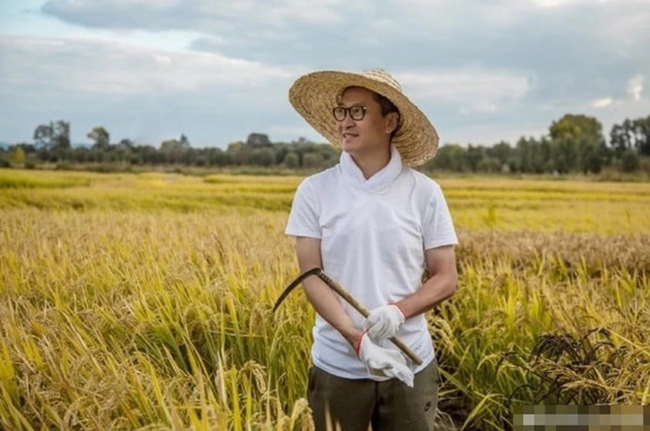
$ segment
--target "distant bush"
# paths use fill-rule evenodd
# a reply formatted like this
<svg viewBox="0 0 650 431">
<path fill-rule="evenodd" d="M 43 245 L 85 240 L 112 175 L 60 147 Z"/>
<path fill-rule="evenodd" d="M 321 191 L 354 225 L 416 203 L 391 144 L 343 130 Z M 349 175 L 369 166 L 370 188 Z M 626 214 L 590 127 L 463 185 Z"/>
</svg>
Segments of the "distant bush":
<svg viewBox="0 0 650 431">
<path fill-rule="evenodd" d="M 627 173 L 631 173 L 636 171 L 639 167 L 640 160 L 638 154 L 635 150 L 629 149 L 622 154 L 621 159 L 621 167 L 623 172 Z"/>
<path fill-rule="evenodd" d="M 117 164 L 105 163 L 99 164 L 91 164 L 85 167 L 85 170 L 92 171 L 90 172 L 105 173 L 131 172 L 132 170 L 131 165 L 125 166 Z"/>
</svg>

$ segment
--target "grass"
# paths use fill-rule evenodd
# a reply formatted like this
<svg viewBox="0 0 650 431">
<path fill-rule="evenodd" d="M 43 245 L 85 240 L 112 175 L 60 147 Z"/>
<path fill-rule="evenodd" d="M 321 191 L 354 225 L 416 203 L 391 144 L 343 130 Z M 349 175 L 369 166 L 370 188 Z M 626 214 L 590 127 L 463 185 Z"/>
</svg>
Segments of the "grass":
<svg viewBox="0 0 650 431">
<path fill-rule="evenodd" d="M 204 177 L 154 173 L 122 174 L 4 171 L 2 179 L 15 185 L 0 188 L 0 297 L 7 298 L 0 303 L 0 429 L 23 430 L 310 430 L 308 409 L 304 399 L 313 313 L 300 290 L 272 316 L 271 307 L 282 289 L 298 272 L 291 241 L 282 234 L 298 177 L 210 176 Z M 466 430 L 511 429 L 513 407 L 522 404 L 649 404 L 650 388 L 650 214 L 650 184 L 471 178 L 441 178 L 461 241 L 458 249 L 459 293 L 428 316 L 443 374 L 438 412 Z"/>
</svg>

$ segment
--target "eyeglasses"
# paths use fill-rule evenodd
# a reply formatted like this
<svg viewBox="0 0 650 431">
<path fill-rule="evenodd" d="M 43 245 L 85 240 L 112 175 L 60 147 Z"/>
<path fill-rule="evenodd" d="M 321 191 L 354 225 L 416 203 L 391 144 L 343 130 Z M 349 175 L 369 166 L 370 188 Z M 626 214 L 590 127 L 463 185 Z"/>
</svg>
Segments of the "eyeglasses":
<svg viewBox="0 0 650 431">
<path fill-rule="evenodd" d="M 360 106 L 356 105 L 348 108 L 342 106 L 338 106 L 334 107 L 332 111 L 334 116 L 337 121 L 343 121 L 348 113 L 352 120 L 358 121 L 363 120 L 367 109 L 365 106 Z"/>
</svg>

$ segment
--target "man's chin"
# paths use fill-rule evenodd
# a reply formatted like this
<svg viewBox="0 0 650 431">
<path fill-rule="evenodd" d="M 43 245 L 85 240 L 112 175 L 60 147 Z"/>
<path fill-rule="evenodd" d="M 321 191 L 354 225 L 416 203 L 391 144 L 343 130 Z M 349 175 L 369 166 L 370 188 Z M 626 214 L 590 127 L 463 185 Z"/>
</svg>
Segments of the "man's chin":
<svg viewBox="0 0 650 431">
<path fill-rule="evenodd" d="M 347 138 L 349 139 L 342 139 L 340 145 L 342 150 L 347 151 L 353 150 L 357 148 L 358 146 L 355 139 L 351 139 Z"/>
</svg>

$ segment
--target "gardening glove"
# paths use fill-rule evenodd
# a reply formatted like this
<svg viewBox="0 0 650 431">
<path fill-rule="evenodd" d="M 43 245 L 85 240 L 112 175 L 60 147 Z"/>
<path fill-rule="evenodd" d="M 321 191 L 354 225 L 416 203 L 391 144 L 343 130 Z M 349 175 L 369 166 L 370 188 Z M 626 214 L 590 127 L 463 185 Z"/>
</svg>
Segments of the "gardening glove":
<svg viewBox="0 0 650 431">
<path fill-rule="evenodd" d="M 405 322 L 405 317 L 401 310 L 395 304 L 390 304 L 388 305 L 379 307 L 372 310 L 369 314 L 364 323 L 364 327 L 367 331 L 369 336 L 374 340 L 377 341 L 392 337 L 396 335 L 400 327 Z"/>
<path fill-rule="evenodd" d="M 397 351 L 381 347 L 373 343 L 364 331 L 357 346 L 357 355 L 364 364 L 370 373 L 379 376 L 385 376 L 391 378 L 397 378 L 408 386 L 413 387 L 414 374 L 406 365 L 404 357 Z"/>
</svg>

